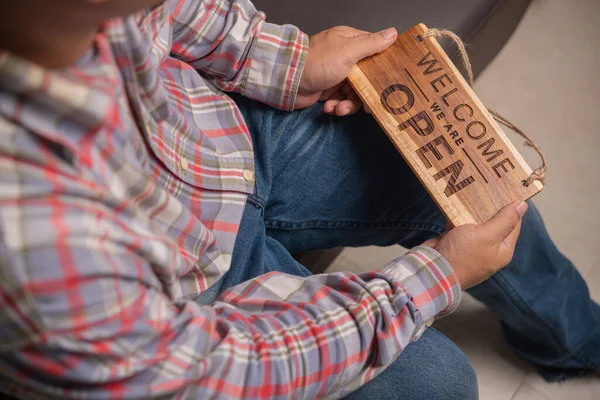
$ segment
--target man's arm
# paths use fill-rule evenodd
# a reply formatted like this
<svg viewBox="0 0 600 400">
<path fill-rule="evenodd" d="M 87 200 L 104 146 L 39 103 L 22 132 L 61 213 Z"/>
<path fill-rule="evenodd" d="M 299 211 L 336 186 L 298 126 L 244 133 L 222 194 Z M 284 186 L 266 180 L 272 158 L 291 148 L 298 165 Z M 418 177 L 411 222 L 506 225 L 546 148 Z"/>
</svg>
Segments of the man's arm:
<svg viewBox="0 0 600 400">
<path fill-rule="evenodd" d="M 415 249 L 378 272 L 362 274 L 340 273 L 301 278 L 272 273 L 235 287 L 210 307 L 183 300 L 174 301 L 164 292 L 170 279 L 176 279 L 176 265 L 166 266 L 178 257 L 177 243 L 158 230 L 133 205 L 111 198 L 102 187 L 70 175 L 51 152 L 41 152 L 38 160 L 20 160 L 13 156 L 1 155 L 2 185 L 0 196 L 0 387 L 15 387 L 28 398 L 67 398 L 75 395 L 82 398 L 155 398 L 179 395 L 191 398 L 208 398 L 215 394 L 232 398 L 308 398 L 342 395 L 379 374 L 425 327 L 427 322 L 443 311 L 449 311 L 456 305 L 461 291 L 451 268 L 437 252 L 425 247 Z"/>
<path fill-rule="evenodd" d="M 224 91 L 234 91 L 281 109 L 289 110 L 293 108 L 308 48 L 308 37 L 297 28 L 290 25 L 281 26 L 265 22 L 265 14 L 257 11 L 249 0 L 169 0 L 173 22 L 173 39 L 172 52 L 174 56 L 187 62 L 204 75 L 217 87 Z"/>
</svg>

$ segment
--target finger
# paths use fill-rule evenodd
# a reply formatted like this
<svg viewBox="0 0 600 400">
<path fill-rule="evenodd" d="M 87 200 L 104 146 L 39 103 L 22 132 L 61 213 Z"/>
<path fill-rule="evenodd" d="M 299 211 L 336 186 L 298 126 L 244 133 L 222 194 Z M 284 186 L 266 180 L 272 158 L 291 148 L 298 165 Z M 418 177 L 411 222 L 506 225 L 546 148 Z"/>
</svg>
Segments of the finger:
<svg viewBox="0 0 600 400">
<path fill-rule="evenodd" d="M 527 211 L 527 203 L 520 201 L 516 201 L 501 209 L 494 217 L 484 224 L 480 226 L 483 235 L 484 235 L 491 241 L 499 245 L 503 243 L 506 238 L 517 228 L 522 216 Z"/>
<path fill-rule="evenodd" d="M 352 88 L 349 90 L 351 91 L 345 92 L 348 99 L 360 99 L 357 93 L 355 92 L 353 88 Z"/>
<path fill-rule="evenodd" d="M 517 224 L 516 226 L 510 234 L 506 237 L 502 243 L 502 244 L 506 249 L 511 251 L 512 252 L 515 246 L 519 236 L 522 224 L 522 220 L 520 220 Z"/>
<path fill-rule="evenodd" d="M 340 102 L 336 107 L 336 114 L 339 116 L 350 115 L 355 113 L 359 111 L 363 105 L 361 100 L 356 93 L 349 84 L 341 86 L 341 90 L 346 94 L 346 99 Z"/>
<path fill-rule="evenodd" d="M 346 94 L 349 94 L 354 92 L 354 90 L 348 81 L 344 81 L 341 86 L 341 91 Z"/>
<path fill-rule="evenodd" d="M 356 103 L 357 105 L 356 101 L 360 103 L 358 107 L 354 110 L 354 108 L 351 113 L 353 113 L 352 114 L 359 111 L 362 107 L 366 107 L 366 106 L 362 101 L 354 89 L 350 84 L 350 83 L 346 81 L 346 83 L 341 87 L 341 91 L 345 93 L 346 93 L 347 99 L 352 101 Z M 366 112 L 371 113 L 369 108 Z"/>
<path fill-rule="evenodd" d="M 333 115 L 335 114 L 337 103 L 338 105 L 340 101 L 338 100 L 329 100 L 324 104 L 323 109 L 323 111 L 327 114 Z"/>
<path fill-rule="evenodd" d="M 342 94 L 343 95 L 339 95 L 335 94 L 330 100 L 327 100 L 323 106 L 323 111 L 325 111 L 325 113 L 334 115 L 336 112 L 336 108 L 339 103 L 343 100 L 345 96 Z"/>
<path fill-rule="evenodd" d="M 343 82 L 331 88 L 324 91 L 319 99 L 319 101 L 325 101 L 330 99 L 335 93 L 339 92 Z"/>
<path fill-rule="evenodd" d="M 336 107 L 336 115 L 340 116 L 344 116 L 353 114 L 359 111 L 362 106 L 361 100 L 356 98 L 354 99 L 347 99 L 340 102 Z"/>
<path fill-rule="evenodd" d="M 338 26 L 330 29 L 335 30 L 339 30 L 339 31 L 344 33 L 345 36 L 349 36 L 350 37 L 368 33 L 370 32 L 362 30 L 353 27 L 342 25 L 343 26 Z"/>
<path fill-rule="evenodd" d="M 389 28 L 377 33 L 371 33 L 358 35 L 348 40 L 348 51 L 352 57 L 354 63 L 362 59 L 381 52 L 387 49 L 397 38 L 397 32 L 395 28 Z"/>
<path fill-rule="evenodd" d="M 323 108 L 324 112 L 328 114 L 335 114 L 335 112 L 336 108 L 340 101 L 344 100 L 345 99 L 345 95 L 344 94 L 340 92 L 336 92 L 336 93 L 331 96 L 330 96 L 329 100 L 326 101 Z"/>
<path fill-rule="evenodd" d="M 364 110 L 366 113 L 371 114 L 372 114 L 372 112 L 370 108 L 369 108 L 367 104 L 363 104 Z"/>
</svg>

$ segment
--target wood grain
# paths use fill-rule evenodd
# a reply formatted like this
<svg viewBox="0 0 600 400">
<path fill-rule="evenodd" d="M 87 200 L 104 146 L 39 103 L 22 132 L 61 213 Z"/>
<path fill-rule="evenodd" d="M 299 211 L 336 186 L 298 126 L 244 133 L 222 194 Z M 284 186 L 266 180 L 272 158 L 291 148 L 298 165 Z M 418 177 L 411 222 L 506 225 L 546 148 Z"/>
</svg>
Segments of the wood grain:
<svg viewBox="0 0 600 400">
<path fill-rule="evenodd" d="M 521 182 L 531 174 L 531 169 L 472 90 L 434 38 L 418 39 L 428 30 L 425 25 L 419 24 L 400 35 L 395 43 L 385 52 L 361 61 L 352 70 L 348 79 L 365 104 L 371 109 L 373 115 L 453 226 L 471 223 L 479 224 L 487 221 L 504 206 L 518 199 L 526 200 L 542 190 L 543 185 L 535 180 L 528 188 Z"/>
</svg>

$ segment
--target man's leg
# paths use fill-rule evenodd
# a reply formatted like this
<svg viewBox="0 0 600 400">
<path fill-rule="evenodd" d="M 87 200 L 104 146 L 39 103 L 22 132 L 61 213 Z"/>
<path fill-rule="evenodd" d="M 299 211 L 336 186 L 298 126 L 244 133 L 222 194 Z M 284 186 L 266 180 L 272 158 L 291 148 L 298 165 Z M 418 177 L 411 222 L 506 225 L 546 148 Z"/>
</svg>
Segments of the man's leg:
<svg viewBox="0 0 600 400">
<path fill-rule="evenodd" d="M 445 220 L 422 186 L 370 116 L 363 114 L 342 118 L 332 117 L 322 114 L 319 104 L 301 112 L 284 113 L 241 97 L 237 98 L 253 136 L 257 163 L 257 195 L 260 200 L 268 240 L 281 251 L 280 245 L 291 253 L 342 246 L 387 245 L 398 243 L 410 248 L 444 231 Z M 523 357 L 541 366 L 545 377 L 552 380 L 600 368 L 600 307 L 590 300 L 586 285 L 574 267 L 556 248 L 548 236 L 539 214 L 532 205 L 524 217 L 523 228 L 513 262 L 491 279 L 471 290 L 475 297 L 483 301 L 502 318 L 510 345 Z"/>
<path fill-rule="evenodd" d="M 530 207 L 523 220 L 521 235 L 511 264 L 481 284 L 472 288 L 469 293 L 484 303 L 500 317 L 509 344 L 516 353 L 536 365 L 540 373 L 549 381 L 558 381 L 574 376 L 579 376 L 591 371 L 600 371 L 600 307 L 590 299 L 586 283 L 573 265 L 556 247 L 548 235 L 540 214 L 535 207 Z"/>
<path fill-rule="evenodd" d="M 410 344 L 390 366 L 376 378 L 344 398 L 348 400 L 395 400 L 399 399 L 424 400 L 469 400 L 478 398 L 478 387 L 475 374 L 469 362 L 464 354 L 452 341 L 433 328 L 429 328 L 417 341 Z"/>
</svg>

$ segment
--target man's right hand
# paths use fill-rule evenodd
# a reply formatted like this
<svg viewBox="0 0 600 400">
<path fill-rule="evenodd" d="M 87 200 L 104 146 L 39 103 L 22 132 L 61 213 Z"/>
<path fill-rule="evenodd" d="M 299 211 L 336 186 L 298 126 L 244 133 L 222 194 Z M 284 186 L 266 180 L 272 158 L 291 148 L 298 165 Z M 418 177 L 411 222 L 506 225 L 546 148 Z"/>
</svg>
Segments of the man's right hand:
<svg viewBox="0 0 600 400">
<path fill-rule="evenodd" d="M 528 206 L 526 202 L 516 201 L 504 207 L 489 221 L 481 225 L 468 224 L 450 230 L 440 237 L 426 241 L 423 245 L 431 247 L 444 256 L 454 270 L 462 288 L 467 289 L 480 283 L 505 266 L 511 261 L 520 231 L 522 217 L 527 210 Z"/>
</svg>

